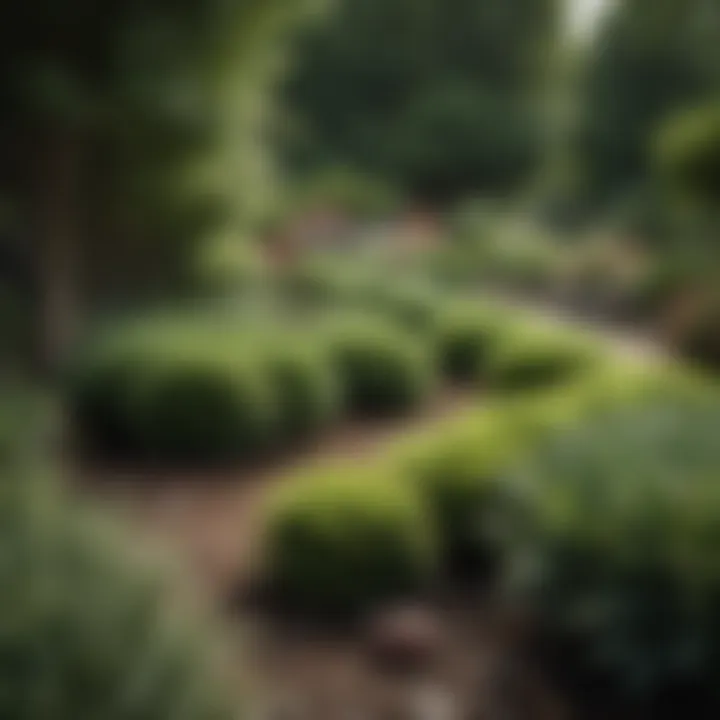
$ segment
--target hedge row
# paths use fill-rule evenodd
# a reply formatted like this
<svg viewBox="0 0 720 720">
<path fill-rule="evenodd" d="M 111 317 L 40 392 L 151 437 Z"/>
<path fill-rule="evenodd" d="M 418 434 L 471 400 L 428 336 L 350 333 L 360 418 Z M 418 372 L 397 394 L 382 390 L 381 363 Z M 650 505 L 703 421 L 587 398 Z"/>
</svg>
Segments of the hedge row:
<svg viewBox="0 0 720 720">
<path fill-rule="evenodd" d="M 69 397 L 75 425 L 88 449 L 109 457 L 162 462 L 202 463 L 225 462 L 254 457 L 272 449 L 306 439 L 325 427 L 342 413 L 369 415 L 406 412 L 422 400 L 431 387 L 430 353 L 421 342 L 378 319 L 368 319 L 296 328 L 286 324 L 264 329 L 229 323 L 175 322 L 159 321 L 117 332 L 86 352 L 72 375 Z"/>
<path fill-rule="evenodd" d="M 256 320 L 239 317 L 162 318 L 118 329 L 95 343 L 82 356 L 71 377 L 69 400 L 75 424 L 86 447 L 106 457 L 167 463 L 223 463 L 248 458 L 307 439 L 344 414 L 369 417 L 406 414 L 424 401 L 443 377 L 501 390 L 537 388 L 589 370 L 603 353 L 565 331 L 543 330 L 473 300 L 445 302 L 432 318 L 407 301 L 402 322 L 392 310 L 358 312 L 349 309 L 290 318 L 273 312 Z M 393 295 L 394 309 L 408 299 Z"/>
<path fill-rule="evenodd" d="M 342 466 L 307 474 L 292 485 L 290 496 L 269 514 L 269 566 L 283 569 L 275 582 L 285 588 L 287 565 L 310 563 L 323 557 L 322 566 L 339 568 L 337 575 L 330 574 L 312 589 L 318 609 L 337 604 L 338 588 L 359 582 L 365 587 L 361 597 L 378 603 L 396 590 L 388 579 L 376 575 L 360 577 L 362 564 L 382 563 L 383 545 L 359 540 L 361 533 L 385 532 L 398 522 L 397 505 L 381 513 L 377 507 L 382 504 L 382 493 L 376 490 L 389 484 L 402 485 L 406 503 L 416 503 L 419 497 L 430 518 L 439 572 L 457 578 L 480 577 L 497 562 L 497 550 L 480 520 L 498 493 L 500 479 L 549 435 L 583 418 L 601 414 L 607 409 L 667 392 L 668 386 L 677 386 L 679 396 L 687 394 L 694 383 L 665 370 L 656 374 L 626 368 L 608 369 L 590 379 L 584 378 L 568 383 L 562 391 L 555 389 L 488 403 L 486 407 L 397 445 L 387 456 L 359 473 Z M 369 526 L 354 531 L 356 542 L 348 539 L 339 544 L 326 513 L 331 505 L 338 519 L 349 513 Z M 312 548 L 307 559 L 299 559 L 302 550 L 285 525 L 297 526 L 297 515 L 303 516 L 303 537 Z M 343 480 L 349 475 L 353 486 L 364 483 L 366 489 L 362 493 L 345 492 Z M 368 603 L 354 599 L 343 608 L 349 612 Z M 406 547 L 406 561 L 413 566 L 419 561 Z M 335 475 L 337 482 L 326 482 Z"/>
<path fill-rule="evenodd" d="M 564 670 L 558 677 L 571 692 L 584 691 L 637 710 L 641 717 L 674 717 L 691 702 L 719 710 L 720 629 L 716 604 L 720 595 L 720 565 L 717 560 L 720 525 L 720 446 L 716 440 L 720 417 L 720 395 L 708 381 L 674 368 L 617 367 L 542 393 L 500 401 L 399 446 L 388 457 L 358 473 L 343 467 L 327 468 L 299 479 L 270 511 L 265 558 L 271 585 L 282 589 L 285 600 L 316 612 L 356 614 L 408 593 L 423 593 L 441 578 L 494 580 L 497 588 L 534 617 L 546 667 Z"/>
</svg>

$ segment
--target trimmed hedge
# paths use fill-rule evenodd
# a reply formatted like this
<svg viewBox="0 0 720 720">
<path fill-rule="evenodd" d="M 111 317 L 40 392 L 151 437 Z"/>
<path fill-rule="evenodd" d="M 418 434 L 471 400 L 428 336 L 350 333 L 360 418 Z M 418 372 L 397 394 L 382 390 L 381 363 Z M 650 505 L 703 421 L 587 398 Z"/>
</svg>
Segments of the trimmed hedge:
<svg viewBox="0 0 720 720">
<path fill-rule="evenodd" d="M 443 572 L 453 578 L 487 577 L 496 566 L 497 550 L 492 539 L 487 535 L 484 516 L 497 494 L 499 477 L 515 459 L 523 445 L 499 411 L 490 411 L 432 435 L 422 435 L 398 451 L 398 466 L 407 483 L 420 493 L 433 515 L 439 531 L 440 555 Z"/>
<path fill-rule="evenodd" d="M 119 335 L 90 353 L 76 372 L 70 391 L 71 411 L 82 439 L 90 450 L 105 456 L 157 462 L 224 462 L 252 454 L 268 446 L 273 437 L 275 418 L 272 390 L 256 359 L 236 353 L 233 341 L 223 337 L 220 332 L 200 331 L 194 327 L 184 330 L 158 325 L 153 334 L 144 328 Z"/>
<path fill-rule="evenodd" d="M 450 381 L 480 383 L 488 378 L 490 360 L 494 346 L 498 339 L 502 323 L 503 313 L 493 308 L 489 308 L 477 302 L 452 303 L 441 315 L 437 325 L 437 341 L 440 366 L 443 373 Z"/>
<path fill-rule="evenodd" d="M 503 391 L 525 391 L 563 383 L 598 366 L 603 358 L 602 349 L 580 333 L 564 331 L 521 322 L 501 333 L 491 356 L 489 374 L 491 388 Z"/>
<path fill-rule="evenodd" d="M 391 451 L 392 460 L 402 477 L 420 491 L 433 514 L 438 527 L 443 569 L 451 575 L 461 577 L 485 577 L 497 566 L 501 548 L 488 519 L 492 519 L 505 476 L 548 437 L 584 419 L 601 416 L 615 409 L 667 397 L 689 400 L 706 396 L 709 387 L 705 381 L 683 371 L 659 366 L 655 369 L 631 365 L 610 367 L 590 377 L 581 377 L 560 388 L 551 388 L 528 395 L 518 395 L 493 401 L 483 408 L 404 441 Z"/>
<path fill-rule="evenodd" d="M 266 567 L 272 592 L 296 611 L 335 617 L 350 617 L 372 609 L 376 605 L 425 590 L 433 577 L 435 554 L 433 527 L 424 507 L 416 493 L 393 477 L 372 477 L 343 467 L 306 478 L 299 478 L 278 495 L 270 509 L 265 541 Z"/>
<path fill-rule="evenodd" d="M 346 409 L 353 414 L 366 417 L 388 416 L 406 413 L 421 403 L 427 396 L 432 388 L 434 377 L 431 355 L 426 343 L 379 319 L 371 317 L 345 318 L 326 330 L 334 364 L 344 391 Z"/>
<path fill-rule="evenodd" d="M 128 550 L 113 530 L 46 487 L 37 485 L 34 477 L 16 476 L 3 481 L 0 500 L 0 542 L 3 548 L 0 576 L 3 592 L 3 612 L 0 617 L 0 655 L 2 662 L 0 717 L 18 720 L 73 720 L 112 717 L 121 720 L 165 720 L 172 718 L 231 720 L 238 715 L 238 700 L 232 696 L 229 676 L 223 680 L 216 631 L 181 600 L 178 587 L 160 578 L 159 569 Z"/>
<path fill-rule="evenodd" d="M 717 678 L 720 671 L 720 564 L 720 446 L 716 440 L 720 419 L 720 401 L 712 393 L 710 398 L 657 401 L 606 415 L 556 437 L 529 458 L 526 469 L 510 477 L 508 487 L 515 521 L 508 536 L 507 590 L 532 611 L 546 659 L 570 691 L 595 706 L 600 698 L 612 706 L 630 709 L 636 717 L 675 718 L 692 706 L 694 716 L 716 716 L 720 706 Z"/>
<path fill-rule="evenodd" d="M 274 388 L 277 407 L 277 434 L 280 442 L 292 442 L 304 440 L 322 430 L 338 417 L 341 409 L 341 387 L 326 349 L 313 347 L 309 341 L 286 337 L 284 341 L 273 343 L 267 354 L 269 377 Z"/>
</svg>

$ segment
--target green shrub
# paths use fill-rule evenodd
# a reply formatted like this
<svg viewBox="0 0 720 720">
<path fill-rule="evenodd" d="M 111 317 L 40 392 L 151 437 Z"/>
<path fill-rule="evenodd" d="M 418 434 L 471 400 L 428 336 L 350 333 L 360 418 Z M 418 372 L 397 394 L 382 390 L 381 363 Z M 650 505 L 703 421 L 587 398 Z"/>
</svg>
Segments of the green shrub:
<svg viewBox="0 0 720 720">
<path fill-rule="evenodd" d="M 343 389 L 347 409 L 351 412 L 363 416 L 392 415 L 409 411 L 424 399 L 431 388 L 433 378 L 431 357 L 429 351 L 421 341 L 388 324 L 374 318 L 346 318 L 329 331 L 331 350 Z"/>
<path fill-rule="evenodd" d="M 147 558 L 146 547 L 136 553 L 124 546 L 125 539 L 98 519 L 73 506 L 32 477 L 21 476 L 3 479 L 0 503 L 0 543 L 3 548 L 0 577 L 3 589 L 3 611 L 0 621 L 0 716 L 20 720 L 72 720 L 113 717 L 122 720 L 184 718 L 193 720 L 237 718 L 238 707 L 220 670 L 217 640 L 210 625 L 196 615 L 182 599 L 179 583 L 169 583 Z"/>
<path fill-rule="evenodd" d="M 339 414 L 341 398 L 339 381 L 330 361 L 325 352 L 295 338 L 287 338 L 285 342 L 270 349 L 268 355 L 269 374 L 277 405 L 277 431 L 280 440 L 290 441 L 307 438 L 329 424 Z"/>
<path fill-rule="evenodd" d="M 420 491 L 438 526 L 442 569 L 453 578 L 480 577 L 491 572 L 497 559 L 497 548 L 485 531 L 484 516 L 497 495 L 499 479 L 522 451 L 522 444 L 500 409 L 495 408 L 445 429 L 440 428 L 431 435 L 422 435 L 400 450 L 397 462 L 402 474 L 413 488 Z"/>
<path fill-rule="evenodd" d="M 148 358 L 150 365 L 144 377 L 140 377 L 133 411 L 133 421 L 143 455 L 152 459 L 167 462 L 213 463 L 230 461 L 254 455 L 268 447 L 274 438 L 276 414 L 275 400 L 262 367 L 244 358 L 212 351 Z"/>
<path fill-rule="evenodd" d="M 598 365 L 602 355 L 601 349 L 581 334 L 533 326 L 526 323 L 519 324 L 500 334 L 490 360 L 490 384 L 494 389 L 511 391 L 536 389 L 566 381 Z"/>
<path fill-rule="evenodd" d="M 294 307 L 301 306 L 335 306 L 339 303 L 347 304 L 356 301 L 361 294 L 367 280 L 363 271 L 331 259 L 313 258 L 285 271 L 281 277 L 281 291 Z"/>
<path fill-rule="evenodd" d="M 347 616 L 372 610 L 377 604 L 424 590 L 431 579 L 434 567 L 434 530 L 417 495 L 394 477 L 372 477 L 343 468 L 300 479 L 280 492 L 270 510 L 265 547 L 270 584 L 276 594 L 297 611 L 322 615 Z"/>
<path fill-rule="evenodd" d="M 226 336 L 221 325 L 213 327 L 156 322 L 119 332 L 88 353 L 74 374 L 69 395 L 71 413 L 81 437 L 90 450 L 117 459 L 209 463 L 238 459 L 266 447 L 273 437 L 276 408 L 272 389 L 260 358 L 250 354 L 244 343 L 252 344 L 253 337 Z"/>
<path fill-rule="evenodd" d="M 438 525 L 442 552 L 441 558 L 444 569 L 454 576 L 480 576 L 492 570 L 499 557 L 499 546 L 486 524 L 486 518 L 492 517 L 505 475 L 547 438 L 586 419 L 604 415 L 620 408 L 655 399 L 672 397 L 684 402 L 706 397 L 711 387 L 703 380 L 677 370 L 660 366 L 655 369 L 633 365 L 617 365 L 588 377 L 579 378 L 561 388 L 553 387 L 537 393 L 500 398 L 467 415 L 435 426 L 429 431 L 401 442 L 391 452 L 392 461 L 403 477 L 421 492 Z"/>
<path fill-rule="evenodd" d="M 436 293 L 426 284 L 418 282 L 410 282 L 398 283 L 396 279 L 385 277 L 380 277 L 375 284 L 367 289 L 363 304 L 368 310 L 376 311 L 389 320 L 398 322 L 402 327 L 410 331 L 429 332 L 434 329 L 438 319 L 440 300 Z"/>
<path fill-rule="evenodd" d="M 509 566 L 506 585 L 512 596 L 526 604 L 536 621 L 546 658 L 568 689 L 596 705 L 601 699 L 643 717 L 677 717 L 690 706 L 698 710 L 695 716 L 714 717 L 720 708 L 717 678 L 720 671 L 720 563 L 720 446 L 717 441 L 720 409 L 716 394 L 713 398 L 655 401 L 606 414 L 548 441 L 507 484 L 512 532 L 507 533 Z"/>
<path fill-rule="evenodd" d="M 479 304 L 456 303 L 444 312 L 439 320 L 437 332 L 439 359 L 443 374 L 449 379 L 453 381 L 478 383 L 487 379 L 489 360 L 498 334 L 501 321 L 499 311 L 487 308 Z"/>
<path fill-rule="evenodd" d="M 139 454 L 140 440 L 133 413 L 137 378 L 146 368 L 144 360 L 135 348 L 109 345 L 90 350 L 75 369 L 70 381 L 69 402 L 73 426 L 79 434 L 85 449 L 102 456 L 116 458 Z"/>
</svg>

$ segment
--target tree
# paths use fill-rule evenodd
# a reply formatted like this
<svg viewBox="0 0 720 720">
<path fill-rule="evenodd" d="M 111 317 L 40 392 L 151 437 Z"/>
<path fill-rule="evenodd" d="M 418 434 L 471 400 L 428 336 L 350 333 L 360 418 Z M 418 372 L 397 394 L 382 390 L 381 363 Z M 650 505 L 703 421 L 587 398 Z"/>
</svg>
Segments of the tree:
<svg viewBox="0 0 720 720">
<path fill-rule="evenodd" d="M 368 173 L 392 179 L 422 199 L 441 202 L 452 196 L 480 191 L 503 192 L 524 178 L 534 166 L 541 139 L 537 99 L 561 18 L 561 4 L 555 0 L 346 0 L 339 5 L 330 23 L 311 31 L 305 39 L 301 60 L 287 87 L 287 101 L 293 121 L 288 132 L 287 146 L 290 166 L 302 169 L 323 164 L 346 163 Z"/>
<path fill-rule="evenodd" d="M 44 357 L 55 360 L 67 346 L 77 318 L 81 293 L 129 285 L 138 291 L 144 285 L 178 277 L 198 238 L 227 222 L 226 208 L 233 192 L 243 197 L 255 183 L 240 182 L 227 161 L 237 162 L 237 154 L 228 153 L 228 126 L 234 125 L 233 147 L 250 147 L 256 138 L 260 94 L 275 67 L 273 52 L 289 21 L 295 18 L 303 0 L 108 0 L 100 8 L 90 0 L 35 0 L 6 7 L 0 22 L 0 103 L 3 108 L 3 131 L 0 140 L 0 198 L 8 209 L 2 234 L 32 247 Z"/>
<path fill-rule="evenodd" d="M 639 192 L 652 178 L 652 141 L 659 126 L 673 113 L 717 92 L 720 78 L 720 54 L 717 49 L 720 38 L 720 2 L 716 0 L 626 0 L 617 4 L 599 33 L 592 48 L 582 80 L 582 112 L 576 139 L 577 160 L 582 172 L 580 179 L 598 207 L 608 206 L 631 192 Z"/>
</svg>

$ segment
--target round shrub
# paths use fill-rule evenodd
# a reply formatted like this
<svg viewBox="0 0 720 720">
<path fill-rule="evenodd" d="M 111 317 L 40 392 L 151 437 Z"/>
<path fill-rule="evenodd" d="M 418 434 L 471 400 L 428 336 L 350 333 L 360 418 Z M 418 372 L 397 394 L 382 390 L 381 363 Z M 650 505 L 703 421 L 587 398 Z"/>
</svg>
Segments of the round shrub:
<svg viewBox="0 0 720 720">
<path fill-rule="evenodd" d="M 237 718 L 238 702 L 230 693 L 229 677 L 222 679 L 219 649 L 212 627 L 187 607 L 176 584 L 165 581 L 143 554 L 131 552 L 118 533 L 35 482 L 33 477 L 4 478 L 0 503 L 0 542 L 3 548 L 0 577 L 3 589 L 3 611 L 0 621 L 0 716 L 17 720 L 70 719 L 112 717 L 121 720 L 184 718 L 193 720 Z"/>
<path fill-rule="evenodd" d="M 265 548 L 270 584 L 276 594 L 296 611 L 327 616 L 346 617 L 373 610 L 376 605 L 424 590 L 432 577 L 434 565 L 434 543 L 433 530 L 422 503 L 414 492 L 394 477 L 369 477 L 363 474 L 354 474 L 343 467 L 335 473 L 331 471 L 315 477 L 300 479 L 282 491 L 271 508 L 268 522 Z"/>
<path fill-rule="evenodd" d="M 208 349 L 210 351 L 149 358 L 151 365 L 147 372 L 138 379 L 139 385 L 133 409 L 133 424 L 144 455 L 154 460 L 169 462 L 211 463 L 224 462 L 255 455 L 269 446 L 274 437 L 276 414 L 273 395 L 262 367 L 244 358 Z"/>
<path fill-rule="evenodd" d="M 277 433 L 280 440 L 290 441 L 307 438 L 329 424 L 339 413 L 341 400 L 339 382 L 331 362 L 324 352 L 313 347 L 308 343 L 294 339 L 285 344 L 271 348 L 267 359 L 270 381 L 273 387 L 277 406 Z"/>
<path fill-rule="evenodd" d="M 443 374 L 452 381 L 478 383 L 486 379 L 491 351 L 497 336 L 500 321 L 496 313 L 478 305 L 463 304 L 452 307 L 443 313 L 438 323 L 437 337 L 439 360 Z"/>
<path fill-rule="evenodd" d="M 85 450 L 103 457 L 116 459 L 137 455 L 140 451 L 140 442 L 133 412 L 136 388 L 139 376 L 147 369 L 147 364 L 141 352 L 131 346 L 109 345 L 91 350 L 74 371 L 69 386 L 69 406 L 72 424 Z"/>
<path fill-rule="evenodd" d="M 512 598 L 523 603 L 535 619 L 540 649 L 545 653 L 546 667 L 553 668 L 562 684 L 580 699 L 597 704 L 600 699 L 630 711 L 634 717 L 675 718 L 692 706 L 695 717 L 714 717 L 720 708 L 717 678 L 720 671 L 720 563 L 720 446 L 717 442 L 720 406 L 716 398 L 645 403 L 603 416 L 548 441 L 506 485 L 509 499 L 508 569 L 506 586 Z"/>
<path fill-rule="evenodd" d="M 380 416 L 402 414 L 416 406 L 427 396 L 433 381 L 432 363 L 429 351 L 421 341 L 392 326 L 372 318 L 347 318 L 330 330 L 330 344 L 332 356 L 343 388 L 346 406 L 350 412 L 362 416 Z"/>
<path fill-rule="evenodd" d="M 515 434 L 501 411 L 496 409 L 482 416 L 469 418 L 461 423 L 427 437 L 422 436 L 400 451 L 399 466 L 410 485 L 420 493 L 433 516 L 437 527 L 441 553 L 440 557 L 443 572 L 457 579 L 486 576 L 493 571 L 498 557 L 498 547 L 487 531 L 485 517 L 498 493 L 498 482 L 523 449 L 521 437 Z"/>
<path fill-rule="evenodd" d="M 421 283 L 405 283 L 398 285 L 396 281 L 387 277 L 380 277 L 374 286 L 368 289 L 365 301 L 368 309 L 377 311 L 390 320 L 396 321 L 403 327 L 410 331 L 428 332 L 434 329 L 439 315 L 439 298 L 430 288 Z"/>
<path fill-rule="evenodd" d="M 69 393 L 70 411 L 80 435 L 91 450 L 114 459 L 151 461 L 209 463 L 229 461 L 254 453 L 266 446 L 272 438 L 276 412 L 272 391 L 259 357 L 250 357 L 236 337 L 227 337 L 217 328 L 205 329 L 171 324 L 146 327 L 117 335 L 89 352 L 74 374 Z"/>
<path fill-rule="evenodd" d="M 580 335 L 527 326 L 519 326 L 499 335 L 489 362 L 489 375 L 491 387 L 498 390 L 528 390 L 540 388 L 566 381 L 598 365 L 601 358 L 601 350 L 584 337 Z"/>
</svg>

